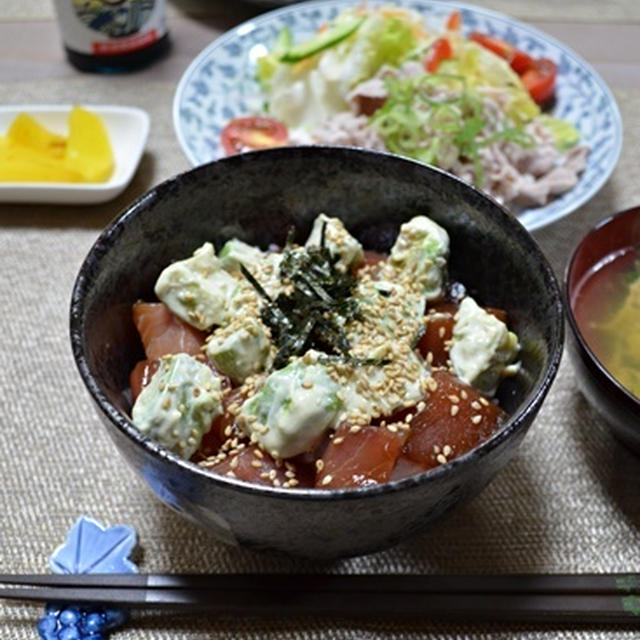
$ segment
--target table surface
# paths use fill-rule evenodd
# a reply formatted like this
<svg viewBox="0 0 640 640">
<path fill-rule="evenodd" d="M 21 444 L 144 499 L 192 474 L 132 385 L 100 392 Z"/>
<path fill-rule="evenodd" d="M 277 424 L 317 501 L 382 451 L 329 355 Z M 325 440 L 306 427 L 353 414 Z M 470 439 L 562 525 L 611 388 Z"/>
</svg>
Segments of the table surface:
<svg viewBox="0 0 640 640">
<path fill-rule="evenodd" d="M 192 58 L 223 31 L 264 10 L 262 6 L 216 0 L 181 0 L 169 4 L 169 25 L 173 44 L 170 56 L 142 72 L 121 76 L 100 77 L 78 72 L 65 62 L 50 0 L 0 0 L 0 103 L 120 103 L 146 108 L 152 119 L 151 136 L 139 169 L 129 188 L 113 202 L 89 207 L 0 205 L 0 429 L 0 569 L 15 572 L 46 572 L 48 558 L 78 516 L 87 512 L 106 524 L 128 523 L 136 528 L 140 539 L 136 560 L 144 571 L 212 571 L 453 572 L 524 572 L 637 571 L 640 554 L 640 462 L 616 442 L 579 393 L 566 357 L 543 409 L 516 456 L 482 495 L 437 527 L 386 552 L 325 565 L 275 558 L 225 546 L 160 505 L 119 458 L 99 423 L 74 368 L 68 344 L 67 316 L 70 292 L 77 269 L 100 230 L 130 201 L 158 182 L 189 167 L 171 128 L 171 102 L 177 81 Z M 605 215 L 640 204 L 640 3 L 635 0 L 521 0 L 490 0 L 481 4 L 529 22 L 566 43 L 590 62 L 614 91 L 624 120 L 624 144 L 620 163 L 603 189 L 579 211 L 534 235 L 561 277 L 569 251 L 582 233 Z M 116 638 L 489 638 L 638 638 L 638 631 L 610 628 L 555 629 L 539 626 L 465 625 L 310 619 L 288 620 L 275 617 L 260 622 L 148 616 L 134 619 Z M 0 638 L 36 638 L 35 624 L 41 608 L 0 605 Z"/>
</svg>

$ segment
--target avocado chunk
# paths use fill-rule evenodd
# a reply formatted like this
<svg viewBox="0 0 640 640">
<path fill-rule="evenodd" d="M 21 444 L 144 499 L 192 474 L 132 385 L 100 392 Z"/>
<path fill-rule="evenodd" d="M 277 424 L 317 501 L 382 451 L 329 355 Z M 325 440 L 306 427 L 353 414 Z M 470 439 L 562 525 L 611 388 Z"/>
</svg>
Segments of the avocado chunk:
<svg viewBox="0 0 640 640">
<path fill-rule="evenodd" d="M 260 283 L 270 297 L 276 297 L 281 288 L 279 269 L 283 256 L 281 252 L 269 251 L 265 252 L 242 241 L 235 239 L 226 242 L 219 254 L 220 262 L 223 268 L 239 279 L 244 280 L 244 276 L 241 272 L 240 265 L 244 266 Z"/>
<path fill-rule="evenodd" d="M 189 324 L 201 330 L 206 330 L 215 325 L 221 325 L 229 321 L 233 314 L 232 299 L 237 292 L 239 281 L 222 268 L 221 262 L 215 255 L 212 243 L 205 243 L 195 251 L 192 257 L 172 263 L 162 271 L 155 285 L 155 294 L 176 315 Z"/>
<path fill-rule="evenodd" d="M 331 218 L 322 213 L 316 217 L 309 237 L 304 247 L 317 246 L 321 246 L 323 229 L 324 227 L 324 244 L 333 256 L 338 258 L 336 266 L 345 271 L 352 266 L 356 266 L 364 261 L 364 254 L 361 244 L 352 236 L 348 232 L 339 218 Z"/>
<path fill-rule="evenodd" d="M 255 268 L 263 259 L 265 255 L 260 249 L 235 238 L 226 242 L 220 251 L 218 256 L 223 268 L 230 272 L 239 271 L 241 264 L 248 268 Z"/>
<path fill-rule="evenodd" d="M 239 317 L 228 325 L 217 329 L 207 341 L 206 354 L 213 363 L 237 385 L 241 384 L 248 377 L 265 369 L 270 354 L 270 333 L 268 329 L 259 319 L 250 316 Z"/>
<path fill-rule="evenodd" d="M 450 357 L 455 373 L 460 380 L 489 395 L 494 394 L 501 379 L 516 372 L 519 366 L 513 364 L 519 351 L 519 343 L 516 334 L 510 331 L 504 323 L 477 305 L 473 298 L 468 296 L 463 299 L 456 315 L 450 352 Z"/>
<path fill-rule="evenodd" d="M 424 286 L 424 296 L 427 301 L 440 298 L 443 294 L 443 289 L 447 260 L 449 252 L 449 237 L 446 230 L 426 216 L 417 216 L 401 226 L 399 234 L 391 250 L 389 258 L 389 264 L 396 269 L 410 272 L 412 276 L 422 281 Z"/>
<path fill-rule="evenodd" d="M 364 15 L 363 17 L 349 17 L 323 31 L 315 35 L 306 42 L 291 46 L 281 57 L 281 61 L 290 63 L 294 63 L 311 56 L 337 44 L 351 35 L 361 26 L 365 19 Z"/>
<path fill-rule="evenodd" d="M 333 426 L 342 403 L 338 396 L 340 387 L 329 375 L 326 367 L 318 363 L 305 364 L 304 359 L 298 359 L 284 368 L 269 375 L 260 391 L 243 404 L 237 421 L 247 433 L 270 453 L 276 457 L 287 458 L 303 453 L 312 449 L 324 431 Z"/>
<path fill-rule="evenodd" d="M 210 430 L 213 419 L 222 413 L 220 378 L 207 366 L 189 355 L 181 353 L 164 357 L 159 369 L 137 398 L 132 410 L 132 421 L 139 431 L 181 457 L 188 459 L 196 452 L 204 435 Z"/>
</svg>

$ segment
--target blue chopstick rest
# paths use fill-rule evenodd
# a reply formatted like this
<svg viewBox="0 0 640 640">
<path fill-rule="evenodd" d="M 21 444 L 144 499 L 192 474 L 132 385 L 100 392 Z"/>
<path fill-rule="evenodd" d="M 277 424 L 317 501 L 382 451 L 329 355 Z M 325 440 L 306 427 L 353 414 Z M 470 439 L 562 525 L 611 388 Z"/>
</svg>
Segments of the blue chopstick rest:
<svg viewBox="0 0 640 640">
<path fill-rule="evenodd" d="M 139 568 L 128 558 L 137 544 L 137 536 L 134 529 L 126 525 L 106 527 L 88 516 L 81 516 L 70 530 L 64 544 L 57 548 L 50 558 L 52 572 L 62 574 L 115 573 L 137 573 Z M 127 613 L 121 609 L 100 607 L 95 605 L 83 606 L 71 603 L 67 605 L 48 604 L 45 609 L 45 614 L 40 620 L 37 627 L 41 640 L 104 640 L 109 632 L 125 623 L 127 619 Z"/>
</svg>

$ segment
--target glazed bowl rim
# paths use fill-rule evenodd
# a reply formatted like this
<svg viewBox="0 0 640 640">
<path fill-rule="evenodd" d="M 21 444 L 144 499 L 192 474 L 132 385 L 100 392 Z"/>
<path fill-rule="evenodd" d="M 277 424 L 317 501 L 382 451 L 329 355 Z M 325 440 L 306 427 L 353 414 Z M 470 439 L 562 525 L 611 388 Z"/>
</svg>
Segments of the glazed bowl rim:
<svg viewBox="0 0 640 640">
<path fill-rule="evenodd" d="M 579 345 L 580 351 L 585 353 L 588 358 L 595 366 L 598 371 L 613 388 L 625 398 L 628 403 L 640 409 L 640 399 L 617 380 L 604 365 L 589 345 L 578 324 L 573 310 L 572 299 L 572 294 L 578 283 L 574 287 L 570 287 L 570 281 L 578 254 L 583 247 L 595 236 L 602 232 L 602 230 L 617 220 L 628 216 L 632 217 L 637 216 L 640 220 L 640 204 L 607 216 L 599 221 L 584 234 L 576 244 L 571 253 L 565 269 L 563 293 L 567 317 L 571 330 Z M 599 261 L 589 266 L 585 273 L 597 265 Z"/>
<path fill-rule="evenodd" d="M 456 473 L 458 469 L 481 459 L 533 420 L 557 373 L 562 356 L 564 341 L 564 321 L 562 296 L 558 282 L 552 268 L 534 239 L 507 209 L 489 196 L 456 177 L 440 169 L 389 153 L 344 146 L 315 145 L 279 148 L 249 152 L 216 160 L 190 169 L 165 180 L 137 198 L 108 224 L 95 241 L 82 263 L 73 287 L 70 311 L 70 333 L 73 356 L 81 377 L 99 411 L 107 418 L 111 427 L 116 427 L 126 438 L 152 456 L 176 465 L 182 472 L 198 474 L 202 480 L 218 488 L 288 500 L 317 501 L 357 500 L 407 490 L 437 478 Z M 144 209 L 162 199 L 163 194 L 191 174 L 208 171 L 210 166 L 242 164 L 255 158 L 272 156 L 274 161 L 278 161 L 279 156 L 306 155 L 310 153 L 320 155 L 330 153 L 366 157 L 382 157 L 384 162 L 402 163 L 426 173 L 434 173 L 475 193 L 476 197 L 488 201 L 501 226 L 507 225 L 511 234 L 516 237 L 520 245 L 528 246 L 534 253 L 544 278 L 555 314 L 548 360 L 540 380 L 523 400 L 519 411 L 508 418 L 499 430 L 479 445 L 447 464 L 398 480 L 376 485 L 344 489 L 285 488 L 254 484 L 243 480 L 216 474 L 178 456 L 140 433 L 127 416 L 113 405 L 100 388 L 89 368 L 83 345 L 84 325 L 83 319 L 84 299 L 91 286 L 90 273 L 98 271 L 98 267 L 123 229 Z"/>
</svg>

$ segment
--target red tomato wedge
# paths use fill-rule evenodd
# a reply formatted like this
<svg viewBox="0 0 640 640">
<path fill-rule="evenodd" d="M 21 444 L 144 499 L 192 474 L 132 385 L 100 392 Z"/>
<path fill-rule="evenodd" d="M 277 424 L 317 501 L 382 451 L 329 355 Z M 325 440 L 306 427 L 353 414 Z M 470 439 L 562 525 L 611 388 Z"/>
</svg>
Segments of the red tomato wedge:
<svg viewBox="0 0 640 640">
<path fill-rule="evenodd" d="M 152 360 L 160 358 L 165 355 L 179 353 L 186 353 L 190 355 L 198 355 L 205 340 L 206 333 L 198 330 L 185 323 L 174 315 L 163 303 L 150 303 L 138 302 L 133 305 L 133 320 L 141 338 L 147 359 Z"/>
<path fill-rule="evenodd" d="M 145 360 L 138 362 L 130 374 L 130 385 L 133 403 L 135 401 L 142 390 L 150 381 L 152 377 L 157 370 L 160 364 L 159 358 L 154 360 Z"/>
<path fill-rule="evenodd" d="M 323 467 L 316 477 L 316 488 L 343 488 L 373 485 L 386 482 L 391 478 L 391 474 L 401 450 L 403 441 L 406 437 L 406 432 L 393 433 L 383 426 L 364 426 L 356 433 L 351 432 L 352 425 L 345 423 L 338 427 L 322 458 Z"/>
<path fill-rule="evenodd" d="M 511 57 L 514 47 L 507 42 L 499 38 L 478 32 L 475 31 L 470 34 L 469 39 L 481 45 L 485 48 L 488 49 L 497 55 L 509 61 Z"/>
<path fill-rule="evenodd" d="M 458 10 L 454 10 L 449 16 L 445 25 L 447 30 L 454 31 L 460 30 L 462 21 L 460 12 Z"/>
<path fill-rule="evenodd" d="M 234 118 L 225 126 L 221 133 L 221 143 L 226 155 L 233 155 L 245 151 L 269 148 L 286 145 L 288 141 L 288 131 L 286 126 L 281 122 L 273 118 L 261 116 L 252 117 Z"/>
<path fill-rule="evenodd" d="M 424 63 L 425 69 L 430 73 L 435 73 L 443 60 L 450 59 L 453 57 L 453 52 L 449 40 L 446 38 L 438 38 L 432 44 L 427 53 Z"/>
<path fill-rule="evenodd" d="M 506 414 L 496 405 L 489 401 L 471 387 L 462 383 L 453 375 L 447 371 L 434 371 L 433 377 L 437 383 L 437 388 L 425 398 L 426 408 L 413 418 L 408 438 L 403 450 L 404 456 L 429 468 L 433 468 L 442 464 L 442 456 L 450 461 L 476 446 L 492 434 Z"/>
<path fill-rule="evenodd" d="M 525 71 L 521 76 L 522 83 L 528 91 L 534 101 L 538 104 L 544 104 L 552 98 L 555 90 L 555 84 L 557 73 L 557 66 L 552 60 L 545 58 L 541 58 L 534 61 L 534 66 Z"/>
<path fill-rule="evenodd" d="M 513 47 L 509 61 L 511 68 L 520 76 L 535 65 L 535 60 L 531 56 L 520 50 Z"/>
<path fill-rule="evenodd" d="M 470 39 L 508 61 L 511 67 L 518 75 L 522 75 L 527 70 L 533 68 L 536 61 L 531 56 L 502 39 L 477 32 L 472 32 Z"/>
<path fill-rule="evenodd" d="M 473 31 L 469 38 L 508 61 L 513 70 L 521 77 L 522 82 L 534 101 L 538 104 L 543 104 L 552 98 L 555 90 L 555 84 L 557 73 L 557 65 L 551 60 L 547 58 L 533 58 L 510 44 L 498 38 Z"/>
</svg>

